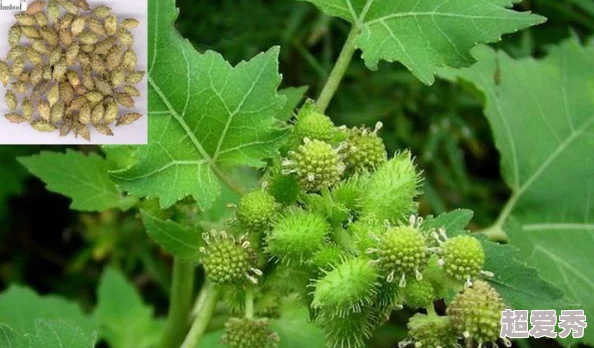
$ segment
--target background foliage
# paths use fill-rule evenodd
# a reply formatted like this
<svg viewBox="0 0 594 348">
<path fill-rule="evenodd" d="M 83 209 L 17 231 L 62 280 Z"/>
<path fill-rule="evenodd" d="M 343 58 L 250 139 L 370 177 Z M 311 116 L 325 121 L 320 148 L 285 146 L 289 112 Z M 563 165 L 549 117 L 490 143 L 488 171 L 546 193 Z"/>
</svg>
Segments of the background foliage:
<svg viewBox="0 0 594 348">
<path fill-rule="evenodd" d="M 86 309 L 105 299 L 103 286 L 95 293 L 105 266 L 109 265 L 122 271 L 134 284 L 128 284 L 115 273 L 106 273 L 103 280 L 113 288 L 135 286 L 145 299 L 134 298 L 134 293 L 128 295 L 137 315 L 147 319 L 139 323 L 148 334 L 163 323 L 150 321 L 151 312 L 143 303 L 155 304 L 157 314 L 164 314 L 169 289 L 168 278 L 169 258 L 147 239 L 139 216 L 115 210 L 99 214 L 73 212 L 68 208 L 80 203 L 49 192 L 40 181 L 31 177 L 15 158 L 39 152 L 39 147 L 0 147 L 0 291 L 12 283 L 26 284 L 41 293 L 56 293 L 79 300 Z M 328 112 L 336 124 L 355 125 L 382 121 L 385 127 L 381 134 L 390 152 L 409 147 L 416 156 L 426 176 L 421 214 L 438 214 L 460 207 L 472 208 L 475 212 L 471 229 L 482 229 L 492 224 L 511 194 L 500 174 L 500 160 L 487 120 L 483 115 L 483 102 L 479 93 L 467 84 L 456 84 L 439 79 L 429 88 L 399 64 L 379 63 L 379 72 L 369 71 L 357 53 Z M 308 86 L 307 96 L 317 96 L 348 33 L 348 27 L 344 21 L 324 15 L 310 4 L 286 0 L 212 1 L 179 0 L 180 17 L 176 24 L 178 29 L 199 51 L 216 50 L 233 65 L 278 45 L 282 86 Z M 547 23 L 510 36 L 495 46 L 514 58 L 543 56 L 551 46 L 573 36 L 585 41 L 594 33 L 594 6 L 589 0 L 526 0 L 517 5 L 518 9 L 531 10 L 548 18 Z M 391 324 L 376 334 L 375 347 L 388 347 L 398 340 L 399 319 L 397 315 Z M 106 323 L 110 317 L 125 320 L 116 313 L 119 309 L 107 303 L 95 318 Z M 105 207 L 126 207 L 127 202 L 108 196 L 98 203 Z M 108 160 L 96 164 L 107 168 L 117 159 L 117 151 L 107 150 Z M 131 342 L 115 323 L 111 335 L 122 342 Z M 40 323 L 30 330 L 43 335 L 44 324 L 68 330 L 57 323 Z M 213 220 L 227 212 L 224 208 L 211 212 Z M 277 325 L 290 331 L 290 325 L 285 322 Z M 89 339 L 86 332 L 71 334 Z M 75 176 L 92 175 L 92 167 L 86 172 Z M 85 147 L 77 150 L 93 152 L 93 148 Z M 531 219 L 529 211 L 519 218 Z M 69 188 L 53 187 L 58 193 Z M 222 324 L 214 321 L 212 330 Z M 91 186 L 86 196 L 94 194 Z M 230 192 L 223 192 L 224 197 L 231 197 Z M 111 190 L 108 182 L 103 190 Z M 518 104 L 527 102 L 520 97 Z"/>
</svg>

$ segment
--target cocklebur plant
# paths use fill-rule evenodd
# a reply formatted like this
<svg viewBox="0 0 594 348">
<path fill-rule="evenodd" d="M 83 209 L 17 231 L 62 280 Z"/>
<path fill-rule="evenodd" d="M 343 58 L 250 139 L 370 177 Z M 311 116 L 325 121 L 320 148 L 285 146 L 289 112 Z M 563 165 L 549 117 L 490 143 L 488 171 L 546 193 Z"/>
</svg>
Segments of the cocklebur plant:
<svg viewBox="0 0 594 348">
<path fill-rule="evenodd" d="M 473 56 L 469 50 L 477 44 L 498 41 L 502 35 L 542 22 L 539 16 L 513 11 L 500 2 L 478 0 L 376 1 L 309 0 L 324 12 L 353 24 L 336 64 L 316 101 L 299 106 L 302 96 L 287 98 L 290 93 L 279 93 L 278 47 L 233 66 L 215 51 L 199 53 L 172 28 L 176 13 L 174 1 L 148 0 L 153 22 L 150 35 L 150 145 L 133 148 L 102 148 L 105 157 L 68 150 L 65 154 L 45 153 L 20 159 L 23 164 L 47 183 L 49 189 L 72 197 L 74 210 L 137 209 L 150 238 L 173 257 L 170 310 L 156 346 L 194 348 L 219 342 L 231 346 L 359 348 L 373 345 L 373 333 L 383 326 L 391 326 L 394 312 L 408 320 L 406 337 L 390 337 L 392 344 L 415 347 L 489 346 L 498 340 L 498 316 L 503 308 L 532 309 L 547 306 L 561 308 L 565 294 L 550 283 L 557 282 L 575 302 L 587 300 L 589 293 L 583 285 L 575 289 L 549 273 L 540 275 L 515 246 L 491 242 L 513 234 L 521 248 L 531 247 L 529 238 L 542 238 L 543 232 L 527 237 L 521 233 L 554 229 L 567 225 L 580 230 L 584 215 L 577 197 L 584 193 L 564 180 L 567 200 L 553 200 L 551 182 L 561 182 L 559 172 L 583 182 L 591 172 L 581 163 L 557 162 L 559 151 L 571 151 L 579 159 L 573 145 L 592 150 L 592 144 L 583 138 L 591 125 L 584 113 L 562 106 L 586 101 L 594 77 L 589 66 L 593 49 L 569 41 L 541 60 L 517 60 L 483 47 Z M 436 74 L 452 80 L 462 78 L 479 87 L 487 100 L 487 117 L 491 120 L 496 143 L 502 153 L 503 173 L 514 194 L 494 225 L 481 234 L 465 231 L 474 213 L 463 208 L 432 217 L 419 208 L 424 176 L 411 150 L 386 151 L 379 124 L 345 127 L 332 123 L 333 109 L 327 109 L 357 48 L 370 69 L 381 60 L 402 62 L 422 81 L 431 85 Z M 532 79 L 544 86 L 570 88 L 579 94 L 547 93 L 541 88 L 529 92 L 555 106 L 547 109 L 532 108 L 514 95 L 526 95 Z M 565 125 L 575 131 L 551 144 L 548 125 L 526 116 L 532 112 Z M 532 143 L 528 145 L 510 130 L 522 129 L 521 139 L 526 139 L 527 124 L 540 130 L 534 136 L 553 150 L 531 157 Z M 72 173 L 95 178 L 92 186 L 72 184 Z M 99 335 L 116 347 L 123 347 L 108 330 L 100 329 Z M 155 328 L 149 319 L 133 334 L 136 338 Z M 542 240 L 543 257 L 557 258 Z M 539 210 L 546 211 L 547 222 L 537 219 Z M 158 199 L 158 208 L 143 202 Z M 534 206 L 541 201 L 556 209 Z M 158 214 L 173 209 L 177 214 Z"/>
</svg>

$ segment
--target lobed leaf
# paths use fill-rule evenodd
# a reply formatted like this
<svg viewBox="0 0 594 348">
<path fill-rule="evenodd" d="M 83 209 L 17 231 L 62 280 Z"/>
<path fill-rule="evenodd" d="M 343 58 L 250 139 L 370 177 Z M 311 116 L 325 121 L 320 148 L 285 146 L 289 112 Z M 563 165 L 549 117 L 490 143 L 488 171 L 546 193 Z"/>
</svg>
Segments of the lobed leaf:
<svg viewBox="0 0 594 348">
<path fill-rule="evenodd" d="M 137 162 L 130 168 L 113 173 L 113 178 L 125 190 L 144 197 L 158 197 L 163 209 L 189 195 L 193 196 L 203 210 L 208 209 L 220 194 L 225 167 L 245 165 L 255 167 L 263 166 L 264 160 L 277 154 L 280 143 L 286 132 L 280 128 L 276 117 L 285 104 L 285 97 L 277 93 L 281 78 L 278 72 L 278 47 L 258 55 L 249 61 L 231 67 L 220 54 L 210 51 L 200 55 L 174 28 L 173 23 L 177 14 L 174 1 L 150 0 L 149 5 L 149 22 L 153 24 L 149 31 L 149 145 L 137 149 L 136 156 Z"/>
<path fill-rule="evenodd" d="M 511 33 L 544 22 L 545 18 L 528 13 L 522 13 L 507 9 L 516 1 L 508 0 L 366 0 L 301 0 L 313 3 L 327 14 L 345 19 L 360 28 L 357 45 L 363 52 L 362 56 L 369 68 L 376 69 L 380 60 L 401 62 L 418 78 L 426 84 L 433 84 L 437 68 L 443 67 L 462 67 L 471 65 L 474 61 L 469 50 L 480 43 L 495 42 L 501 40 L 502 34 Z"/>
</svg>

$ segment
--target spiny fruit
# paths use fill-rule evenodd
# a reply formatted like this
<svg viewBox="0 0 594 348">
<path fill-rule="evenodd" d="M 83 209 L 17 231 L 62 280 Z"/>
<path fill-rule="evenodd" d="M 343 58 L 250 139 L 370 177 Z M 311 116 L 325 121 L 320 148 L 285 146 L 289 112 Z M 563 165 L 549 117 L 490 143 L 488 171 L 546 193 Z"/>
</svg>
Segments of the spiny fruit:
<svg viewBox="0 0 594 348">
<path fill-rule="evenodd" d="M 224 231 L 213 231 L 206 233 L 202 236 L 208 246 L 199 248 L 202 254 L 201 259 L 207 276 L 215 283 L 221 285 L 244 285 L 246 280 L 257 283 L 257 276 L 261 276 L 262 272 L 255 267 L 256 256 L 249 242 L 242 238 L 238 240 Z"/>
<path fill-rule="evenodd" d="M 243 196 L 239 202 L 236 213 L 237 217 L 241 224 L 251 232 L 262 232 L 268 230 L 270 227 L 273 219 L 277 213 L 279 206 L 274 197 L 265 191 L 263 190 L 255 190 Z"/>
<path fill-rule="evenodd" d="M 376 328 L 378 322 L 376 314 L 371 308 L 364 308 L 359 312 L 355 312 L 343 317 L 336 317 L 332 311 L 328 313 L 324 310 L 320 311 L 316 317 L 316 321 L 323 330 L 325 335 L 327 346 L 331 348 L 361 348 L 365 347 L 365 343 L 372 335 L 373 330 Z"/>
<path fill-rule="evenodd" d="M 403 341 L 399 343 L 399 347 L 405 347 L 411 345 L 417 348 L 455 348 L 460 346 L 457 343 L 457 337 L 453 330 L 449 317 L 445 316 L 429 315 L 418 313 L 409 319 L 407 326 L 409 330 L 409 340 Z"/>
<path fill-rule="evenodd" d="M 386 226 L 373 217 L 363 217 L 348 225 L 347 229 L 351 236 L 356 249 L 360 254 L 364 254 L 368 249 L 376 246 L 378 237 L 384 234 L 386 230 Z"/>
<path fill-rule="evenodd" d="M 283 161 L 284 173 L 289 174 L 295 173 L 303 189 L 310 192 L 316 192 L 329 187 L 333 186 L 339 182 L 345 169 L 341 154 L 343 147 L 334 148 L 329 144 L 322 141 L 305 138 L 302 145 L 299 146 L 296 151 L 289 151 L 289 158 Z"/>
<path fill-rule="evenodd" d="M 443 269 L 447 275 L 457 280 L 469 281 L 479 275 L 483 268 L 485 260 L 485 254 L 481 244 L 476 238 L 466 235 L 462 235 L 448 239 L 440 245 L 440 251 L 441 259 L 440 261 L 443 265 Z"/>
<path fill-rule="evenodd" d="M 311 257 L 315 252 L 322 248 L 327 237 L 330 227 L 324 218 L 320 215 L 302 210 L 291 210 L 279 219 L 270 233 L 267 238 L 267 246 L 266 251 L 270 254 L 276 257 L 286 264 L 301 264 Z"/>
<path fill-rule="evenodd" d="M 307 101 L 299 112 L 296 118 L 289 140 L 289 146 L 294 148 L 300 145 L 304 138 L 323 141 L 328 143 L 332 143 L 336 133 L 337 133 L 337 129 L 329 117 L 319 112 L 313 102 Z"/>
<path fill-rule="evenodd" d="M 410 152 L 406 151 L 396 155 L 396 156 L 390 160 L 382 164 L 372 175 L 364 191 L 362 215 L 373 215 L 380 221 L 388 220 L 393 223 L 397 223 L 405 220 L 408 216 L 416 211 L 418 205 L 414 200 L 419 193 L 419 186 L 422 179 L 417 171 Z"/>
<path fill-rule="evenodd" d="M 355 128 L 349 131 L 349 135 L 346 141 L 347 145 L 346 150 L 345 160 L 347 168 L 357 172 L 365 170 L 372 171 L 376 169 L 379 165 L 387 160 L 387 156 L 385 146 L 382 140 L 377 134 L 382 127 L 382 123 L 378 122 L 376 125 L 374 130 L 372 131 L 364 127 L 359 128 Z"/>
<path fill-rule="evenodd" d="M 432 285 L 428 280 L 423 279 L 419 281 L 415 280 L 408 282 L 406 286 L 403 290 L 403 295 L 404 301 L 409 307 L 416 308 L 428 308 L 433 306 L 433 302 L 435 298 L 435 294 L 434 289 Z"/>
<path fill-rule="evenodd" d="M 399 226 L 389 228 L 387 232 L 382 235 L 377 237 L 376 247 L 366 250 L 375 259 L 374 262 L 380 270 L 387 274 L 387 281 L 391 282 L 396 278 L 400 278 L 399 286 L 406 287 L 406 275 L 414 275 L 417 280 L 423 279 L 421 273 L 426 265 L 429 254 L 426 244 L 424 235 L 414 226 Z"/>
<path fill-rule="evenodd" d="M 470 343 L 478 343 L 480 347 L 481 345 L 496 341 L 500 332 L 500 323 L 501 313 L 506 307 L 500 295 L 487 283 L 483 281 L 475 281 L 471 287 L 466 288 L 463 292 L 456 295 L 448 307 L 446 313 L 451 319 L 455 333 L 463 336 Z"/>
<path fill-rule="evenodd" d="M 280 340 L 278 336 L 270 327 L 269 321 L 265 318 L 257 319 L 253 319 L 245 318 L 241 319 L 237 318 L 230 318 L 225 324 L 225 329 L 224 334 L 222 337 L 222 342 L 232 348 L 277 348 Z"/>
<path fill-rule="evenodd" d="M 360 312 L 364 306 L 372 304 L 374 298 L 377 293 L 378 281 L 379 276 L 376 269 L 372 266 L 368 260 L 356 258 L 347 260 L 337 266 L 333 269 L 327 272 L 325 276 L 315 282 L 314 287 L 315 287 L 314 296 L 311 306 L 315 309 L 323 309 L 327 314 L 332 310 L 337 317 L 344 317 L 354 312 Z"/>
<path fill-rule="evenodd" d="M 348 253 L 338 246 L 334 245 L 326 245 L 316 252 L 307 263 L 313 267 L 315 271 L 325 271 L 333 268 L 341 263 L 350 256 Z"/>
</svg>

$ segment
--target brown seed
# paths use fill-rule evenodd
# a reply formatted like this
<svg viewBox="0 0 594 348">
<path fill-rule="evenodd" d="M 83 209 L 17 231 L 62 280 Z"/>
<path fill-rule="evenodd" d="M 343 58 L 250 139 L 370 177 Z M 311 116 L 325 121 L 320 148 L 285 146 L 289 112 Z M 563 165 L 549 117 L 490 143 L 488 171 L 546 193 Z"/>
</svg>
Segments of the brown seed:
<svg viewBox="0 0 594 348">
<path fill-rule="evenodd" d="M 83 106 L 83 105 L 88 104 L 88 102 L 84 95 L 80 95 L 74 98 L 74 99 L 69 106 L 67 110 L 69 112 L 75 111 L 79 111 Z"/>
<path fill-rule="evenodd" d="M 115 94 L 115 98 L 118 104 L 128 108 L 133 108 L 135 107 L 135 103 L 131 96 L 128 95 L 124 93 L 118 92 L 116 93 Z"/>
<path fill-rule="evenodd" d="M 94 125 L 103 124 L 105 109 L 102 103 L 100 103 L 96 105 L 96 106 L 92 108 L 91 117 L 91 123 Z"/>
<path fill-rule="evenodd" d="M 30 82 L 32 85 L 36 85 L 40 83 L 43 79 L 43 74 L 44 66 L 40 65 L 38 65 L 34 67 L 34 68 L 31 72 L 30 78 Z"/>
<path fill-rule="evenodd" d="M 99 92 L 95 91 L 89 91 L 85 96 L 87 99 L 92 105 L 100 102 L 104 99 L 103 95 Z"/>
<path fill-rule="evenodd" d="M 114 87 L 118 87 L 120 85 L 125 82 L 126 77 L 125 72 L 123 67 L 118 67 L 112 72 L 111 77 L 112 86 Z"/>
<path fill-rule="evenodd" d="M 61 122 L 64 116 L 65 111 L 65 107 L 64 103 L 60 100 L 58 102 L 51 107 L 51 121 L 55 124 L 57 124 Z"/>
<path fill-rule="evenodd" d="M 77 43 L 75 43 L 68 47 L 66 54 L 66 61 L 69 65 L 73 65 L 75 64 L 79 54 L 80 49 L 80 45 Z"/>
<path fill-rule="evenodd" d="M 110 97 L 106 99 L 105 106 L 105 111 L 104 120 L 105 124 L 110 124 L 116 120 L 118 116 L 119 110 L 118 106 L 114 99 Z"/>
<path fill-rule="evenodd" d="M 99 36 L 105 36 L 106 34 L 105 28 L 104 25 L 101 20 L 95 17 L 91 17 L 89 20 L 89 27 L 90 31 L 98 35 Z"/>
<path fill-rule="evenodd" d="M 34 111 L 33 105 L 29 98 L 28 97 L 24 97 L 24 98 L 21 105 L 22 106 L 23 116 L 26 120 L 30 121 L 32 119 Z"/>
<path fill-rule="evenodd" d="M 45 1 L 41 0 L 37 1 L 36 1 L 28 5 L 26 12 L 26 14 L 31 15 L 33 15 L 42 11 L 43 11 L 45 5 Z"/>
<path fill-rule="evenodd" d="M 130 85 L 134 85 L 140 82 L 141 82 L 144 77 L 145 73 L 144 71 L 133 71 L 135 72 L 131 72 L 126 78 L 126 83 Z"/>
<path fill-rule="evenodd" d="M 14 112 L 10 112 L 10 113 L 5 114 L 5 118 L 11 123 L 15 123 L 18 124 L 23 123 L 28 121 L 25 117 L 18 113 Z"/>
<path fill-rule="evenodd" d="M 71 27 L 72 23 L 76 17 L 72 14 L 69 13 L 65 15 L 59 20 L 59 24 L 58 26 L 60 31 L 68 31 Z"/>
<path fill-rule="evenodd" d="M 123 61 L 123 65 L 126 70 L 136 70 L 137 62 L 137 56 L 135 52 L 131 49 L 128 49 L 124 54 Z"/>
<path fill-rule="evenodd" d="M 31 99 L 33 100 L 39 100 L 46 92 L 51 85 L 47 82 L 43 82 L 32 88 L 34 89 L 32 90 Z"/>
<path fill-rule="evenodd" d="M 117 32 L 117 36 L 120 42 L 123 46 L 132 46 L 134 42 L 134 38 L 132 34 L 126 29 L 122 27 L 120 27 Z"/>
<path fill-rule="evenodd" d="M 58 19 L 60 12 L 60 10 L 58 4 L 56 0 L 49 0 L 48 7 L 48 16 L 51 21 L 55 23 Z"/>
<path fill-rule="evenodd" d="M 89 44 L 85 44 L 81 45 L 81 51 L 83 51 L 85 53 L 90 54 L 94 52 L 95 50 L 95 45 Z"/>
<path fill-rule="evenodd" d="M 50 51 L 43 41 L 44 40 L 38 39 L 31 41 L 31 46 L 34 50 L 40 54 L 44 55 L 48 55 Z"/>
<path fill-rule="evenodd" d="M 75 71 L 71 70 L 68 70 L 66 74 L 66 78 L 74 90 L 75 89 L 80 85 L 80 78 L 79 74 Z"/>
<path fill-rule="evenodd" d="M 5 94 L 5 100 L 7 105 L 11 111 L 15 111 L 18 105 L 18 100 L 15 94 L 11 90 L 7 90 Z"/>
<path fill-rule="evenodd" d="M 74 91 L 72 87 L 69 83 L 64 81 L 59 83 L 60 94 L 60 98 L 66 105 L 70 104 L 74 97 Z"/>
<path fill-rule="evenodd" d="M 47 99 L 48 101 L 50 106 L 52 106 L 59 100 L 60 96 L 60 91 L 59 86 L 58 84 L 54 84 L 50 89 L 47 94 Z"/>
<path fill-rule="evenodd" d="M 114 134 L 112 130 L 106 125 L 95 125 L 96 130 L 100 133 L 107 136 L 113 136 Z"/>
<path fill-rule="evenodd" d="M 98 17 L 103 19 L 104 18 L 111 14 L 111 8 L 107 6 L 103 5 L 101 5 L 93 9 L 93 14 Z"/>
<path fill-rule="evenodd" d="M 87 1 L 85 0 L 73 0 L 73 3 L 78 7 L 84 11 L 88 11 L 91 9 Z"/>
<path fill-rule="evenodd" d="M 86 95 L 86 94 L 88 91 L 84 86 L 80 85 L 75 88 L 75 94 L 82 96 Z"/>
<path fill-rule="evenodd" d="M 90 69 L 91 60 L 88 54 L 87 54 L 83 52 L 79 52 L 78 56 L 78 60 L 82 69 L 83 68 L 89 67 Z"/>
<path fill-rule="evenodd" d="M 47 81 L 51 80 L 52 78 L 52 67 L 49 65 L 45 65 L 43 69 L 43 79 Z"/>
<path fill-rule="evenodd" d="M 24 71 L 26 64 L 25 58 L 21 56 L 16 58 L 12 66 L 12 76 L 16 78 L 17 77 L 21 75 Z"/>
<path fill-rule="evenodd" d="M 29 85 L 25 82 L 18 80 L 20 81 L 16 81 L 12 82 L 12 85 L 15 91 L 16 92 L 20 94 L 24 94 L 28 92 L 29 88 Z"/>
<path fill-rule="evenodd" d="M 60 47 L 56 47 L 50 54 L 48 60 L 50 65 L 56 65 L 62 58 L 62 50 Z"/>
<path fill-rule="evenodd" d="M 7 55 L 7 60 L 13 60 L 13 62 L 16 58 L 21 57 L 25 55 L 25 46 L 19 46 L 12 47 L 9 51 Z"/>
<path fill-rule="evenodd" d="M 140 91 L 136 88 L 133 86 L 127 85 L 123 87 L 124 92 L 132 97 L 140 97 L 141 95 Z"/>
<path fill-rule="evenodd" d="M 81 43 L 91 45 L 96 44 L 99 38 L 99 35 L 89 31 L 83 31 L 83 32 L 79 34 L 79 39 Z"/>
<path fill-rule="evenodd" d="M 40 35 L 46 42 L 48 44 L 53 47 L 58 45 L 60 41 L 60 39 L 59 35 L 54 29 L 46 27 L 42 27 L 39 31 Z"/>
<path fill-rule="evenodd" d="M 111 36 L 116 35 L 118 26 L 117 17 L 113 14 L 106 17 L 104 26 L 106 35 Z"/>
<path fill-rule="evenodd" d="M 44 27 L 49 25 L 49 23 L 48 18 L 44 12 L 39 12 L 34 15 L 34 16 L 37 23 L 40 27 Z"/>
<path fill-rule="evenodd" d="M 35 51 L 32 47 L 28 47 L 26 50 L 26 55 L 29 60 L 34 66 L 38 65 L 42 65 L 44 64 L 44 60 L 42 55 Z"/>
<path fill-rule="evenodd" d="M 122 64 L 122 53 L 123 55 L 121 48 L 118 46 L 114 46 L 110 51 L 106 59 L 107 65 L 107 70 L 112 71 Z"/>
<path fill-rule="evenodd" d="M 39 31 L 34 27 L 32 26 L 23 26 L 21 27 L 22 33 L 23 35 L 28 38 L 31 39 L 41 38 Z"/>
<path fill-rule="evenodd" d="M 111 85 L 107 82 L 100 78 L 96 77 L 95 76 L 94 81 L 95 89 L 104 95 L 110 95 L 113 93 L 113 89 Z"/>
<path fill-rule="evenodd" d="M 90 105 L 86 103 L 81 106 L 79 113 L 79 121 L 83 124 L 89 124 L 91 121 L 91 113 L 92 111 Z"/>
<path fill-rule="evenodd" d="M 131 124 L 136 121 L 142 117 L 142 115 L 138 113 L 130 113 L 123 115 L 118 121 L 115 126 L 122 126 Z"/>
<path fill-rule="evenodd" d="M 37 108 L 40 118 L 46 121 L 50 121 L 51 112 L 51 108 L 48 102 L 44 100 L 40 100 L 37 104 Z"/>
<path fill-rule="evenodd" d="M 99 74 L 103 74 L 107 72 L 107 69 L 105 61 L 98 55 L 93 55 L 91 58 L 91 66 L 94 72 Z"/>
<path fill-rule="evenodd" d="M 95 89 L 93 76 L 91 67 L 86 67 L 84 68 L 83 69 L 82 78 L 82 82 L 83 86 L 90 90 L 91 90 Z"/>
<path fill-rule="evenodd" d="M 56 130 L 56 127 L 47 121 L 45 120 L 39 119 L 31 122 L 31 126 L 36 130 L 42 132 L 52 132 Z"/>
<path fill-rule="evenodd" d="M 53 79 L 56 81 L 60 81 L 64 76 L 67 70 L 68 65 L 66 61 L 63 57 L 54 67 L 53 72 Z"/>
<path fill-rule="evenodd" d="M 73 37 L 72 33 L 68 30 L 64 30 L 66 31 L 60 31 L 59 35 L 60 39 L 60 44 L 61 42 L 64 46 L 69 47 L 73 42 Z"/>
<path fill-rule="evenodd" d="M 11 76 L 11 72 L 6 62 L 0 60 L 0 84 L 1 82 L 4 87 L 6 87 Z"/>
<path fill-rule="evenodd" d="M 83 32 L 85 28 L 86 22 L 86 18 L 82 16 L 77 16 L 73 21 L 71 27 L 71 31 L 73 36 L 76 36 Z"/>
<path fill-rule="evenodd" d="M 76 134 L 76 135 L 80 136 L 84 139 L 88 141 L 92 140 L 91 139 L 91 136 L 90 131 L 88 127 L 82 124 L 78 123 L 77 122 L 74 126 L 74 131 Z"/>
<path fill-rule="evenodd" d="M 62 125 L 59 130 L 59 134 L 61 137 L 65 137 L 66 136 L 72 131 L 73 127 L 73 122 L 71 121 L 64 121 Z"/>
<path fill-rule="evenodd" d="M 36 24 L 36 21 L 34 17 L 29 15 L 25 13 L 17 13 L 16 15 L 15 13 L 15 18 L 20 26 L 32 26 Z"/>
<path fill-rule="evenodd" d="M 22 33 L 21 27 L 17 25 L 13 25 L 9 30 L 8 40 L 11 47 L 15 47 L 19 44 L 21 39 Z"/>
<path fill-rule="evenodd" d="M 98 54 L 108 54 L 117 41 L 117 38 L 113 37 L 109 37 L 104 40 L 97 43 L 94 52 Z"/>
<path fill-rule="evenodd" d="M 61 2 L 61 3 L 64 8 L 69 14 L 78 15 L 80 12 L 80 8 L 68 0 L 64 1 Z"/>
<path fill-rule="evenodd" d="M 123 20 L 122 25 L 125 29 L 131 30 L 135 28 L 139 25 L 139 21 L 135 19 L 131 18 L 128 18 Z"/>
</svg>

